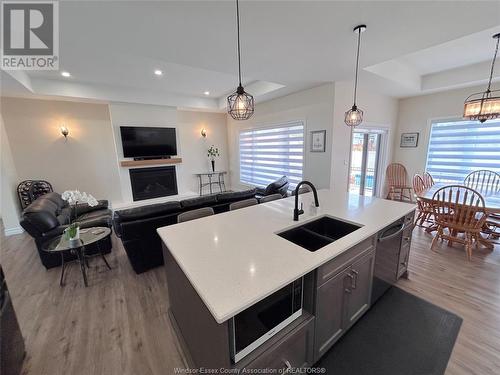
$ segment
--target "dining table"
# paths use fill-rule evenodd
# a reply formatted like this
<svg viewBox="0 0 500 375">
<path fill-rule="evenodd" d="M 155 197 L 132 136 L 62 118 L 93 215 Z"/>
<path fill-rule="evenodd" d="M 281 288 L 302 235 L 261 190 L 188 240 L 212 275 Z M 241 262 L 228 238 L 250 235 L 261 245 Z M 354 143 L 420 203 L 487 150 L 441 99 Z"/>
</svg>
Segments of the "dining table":
<svg viewBox="0 0 500 375">
<path fill-rule="evenodd" d="M 485 206 L 485 210 L 487 214 L 493 214 L 500 215 L 500 191 L 487 190 L 475 189 L 477 191 L 482 195 L 484 200 Z M 422 200 L 432 205 L 433 198 L 436 191 L 443 187 L 451 185 L 455 185 L 466 186 L 459 183 L 446 183 L 438 182 L 428 188 L 416 193 L 417 198 Z M 493 249 L 494 247 L 493 243 L 485 238 L 480 238 L 479 242 L 488 248 Z M 426 228 L 427 233 L 436 230 L 436 226 L 434 225 Z"/>
<path fill-rule="evenodd" d="M 483 196 L 485 203 L 485 209 L 487 213 L 496 214 L 500 214 L 500 192 L 496 192 L 491 190 L 485 191 L 481 191 L 481 189 L 474 189 L 477 191 Z M 423 200 L 427 201 L 432 202 L 434 194 L 436 191 L 443 187 L 451 185 L 461 185 L 463 184 L 443 183 L 435 183 L 434 185 L 424 190 L 419 193 L 416 193 L 417 197 Z"/>
</svg>

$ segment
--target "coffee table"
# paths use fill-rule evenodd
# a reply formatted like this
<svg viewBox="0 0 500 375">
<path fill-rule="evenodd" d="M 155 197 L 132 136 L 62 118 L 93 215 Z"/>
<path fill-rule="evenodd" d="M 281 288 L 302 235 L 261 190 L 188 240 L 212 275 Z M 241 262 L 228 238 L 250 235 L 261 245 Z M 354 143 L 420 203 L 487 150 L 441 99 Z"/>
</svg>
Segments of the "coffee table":
<svg viewBox="0 0 500 375">
<path fill-rule="evenodd" d="M 75 246 L 71 244 L 65 234 L 53 238 L 42 245 L 43 251 L 54 253 L 60 253 L 61 257 L 62 265 L 60 280 L 60 286 L 63 286 L 64 274 L 66 263 L 64 259 L 64 254 L 69 253 L 77 256 L 84 282 L 85 287 L 88 287 L 86 271 L 85 267 L 89 268 L 87 257 L 85 253 L 85 246 L 96 243 L 100 255 L 107 267 L 107 268 L 112 270 L 99 246 L 100 241 L 110 236 L 112 229 L 105 227 L 80 228 L 80 238 L 78 244 Z"/>
</svg>

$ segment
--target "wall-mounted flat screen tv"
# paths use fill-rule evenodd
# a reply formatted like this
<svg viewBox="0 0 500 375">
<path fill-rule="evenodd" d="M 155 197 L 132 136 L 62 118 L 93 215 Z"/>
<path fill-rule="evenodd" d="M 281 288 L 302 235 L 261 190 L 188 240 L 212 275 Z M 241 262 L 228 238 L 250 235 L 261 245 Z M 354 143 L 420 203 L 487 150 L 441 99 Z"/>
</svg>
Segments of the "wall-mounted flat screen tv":
<svg viewBox="0 0 500 375">
<path fill-rule="evenodd" d="M 176 140 L 176 128 L 152 127 L 142 127 L 122 126 L 120 129 L 123 149 L 124 157 L 145 158 L 160 157 L 167 157 L 177 155 Z"/>
</svg>

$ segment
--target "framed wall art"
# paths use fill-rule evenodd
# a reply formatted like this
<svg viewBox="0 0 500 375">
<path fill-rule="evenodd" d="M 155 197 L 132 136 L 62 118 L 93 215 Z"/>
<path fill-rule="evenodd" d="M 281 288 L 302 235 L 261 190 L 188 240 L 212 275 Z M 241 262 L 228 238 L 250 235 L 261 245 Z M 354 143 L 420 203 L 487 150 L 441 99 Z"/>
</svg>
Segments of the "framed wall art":
<svg viewBox="0 0 500 375">
<path fill-rule="evenodd" d="M 311 152 L 325 152 L 326 150 L 326 130 L 322 130 L 318 131 L 311 131 Z"/>
<path fill-rule="evenodd" d="M 401 136 L 400 147 L 404 148 L 413 147 L 418 147 L 418 143 L 419 133 L 417 132 L 414 133 L 402 133 Z"/>
</svg>

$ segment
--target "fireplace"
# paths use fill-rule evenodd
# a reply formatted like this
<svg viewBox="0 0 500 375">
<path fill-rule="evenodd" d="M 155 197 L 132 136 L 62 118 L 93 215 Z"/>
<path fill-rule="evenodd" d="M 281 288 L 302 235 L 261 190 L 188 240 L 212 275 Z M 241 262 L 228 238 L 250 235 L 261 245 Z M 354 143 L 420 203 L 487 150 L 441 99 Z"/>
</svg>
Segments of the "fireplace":
<svg viewBox="0 0 500 375">
<path fill-rule="evenodd" d="M 133 199 L 135 201 L 173 195 L 178 194 L 175 166 L 167 166 L 165 167 L 157 167 L 149 168 L 131 169 L 129 170 L 132 189 Z"/>
</svg>

